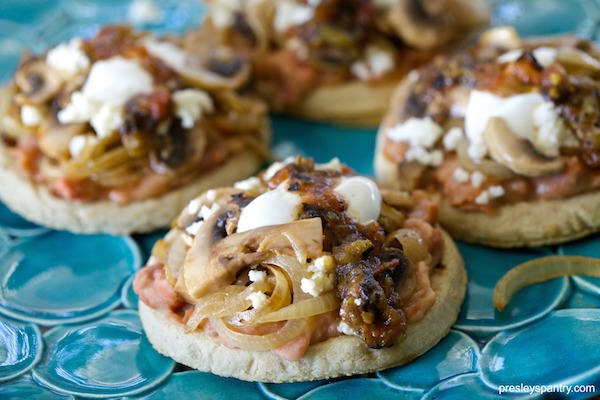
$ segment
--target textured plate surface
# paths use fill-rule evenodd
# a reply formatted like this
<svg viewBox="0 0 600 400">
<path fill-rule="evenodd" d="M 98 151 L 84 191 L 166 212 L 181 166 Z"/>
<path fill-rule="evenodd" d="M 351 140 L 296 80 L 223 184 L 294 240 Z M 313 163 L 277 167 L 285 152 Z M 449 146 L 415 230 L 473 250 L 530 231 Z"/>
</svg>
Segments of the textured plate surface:
<svg viewBox="0 0 600 400">
<path fill-rule="evenodd" d="M 424 399 L 507 398 L 506 390 L 501 394 L 501 385 L 539 384 L 543 385 L 566 384 L 581 391 L 567 398 L 585 398 L 600 394 L 598 311 L 600 304 L 600 279 L 566 278 L 535 285 L 519 293 L 502 315 L 493 309 L 490 296 L 497 279 L 511 267 L 520 262 L 550 254 L 572 254 L 600 258 L 600 234 L 558 247 L 506 251 L 458 243 L 470 276 L 467 298 L 453 331 L 431 351 L 407 366 L 353 378 L 290 384 L 256 384 L 184 369 L 154 352 L 142 334 L 136 312 L 136 297 L 131 290 L 131 277 L 141 260 L 146 260 L 153 244 L 164 232 L 121 238 L 69 235 L 33 225 L 0 205 L 0 312 L 25 322 L 10 323 L 28 332 L 45 331 L 46 348 L 42 360 L 6 373 L 2 366 L 12 363 L 0 346 L 0 381 L 0 399 L 99 397 L 119 397 L 153 399 L 292 399 L 391 398 Z M 198 0 L 24 0 L 0 2 L 0 83 L 8 80 L 18 62 L 19 53 L 26 47 L 36 52 L 73 36 L 91 36 L 103 23 L 132 22 L 139 28 L 178 34 L 199 24 L 203 8 Z M 352 129 L 273 116 L 274 153 L 282 158 L 295 154 L 311 155 L 318 163 L 337 157 L 361 173 L 372 175 L 375 129 Z M 600 0 L 493 0 L 493 25 L 512 24 L 524 36 L 571 33 L 599 40 Z M 149 4 L 155 9 L 146 18 L 131 20 L 132 4 Z M 19 335 L 4 340 L 15 354 L 27 345 L 29 339 Z M 523 398 L 543 398 L 541 390 L 529 392 L 517 385 L 511 394 Z M 566 386 L 561 393 L 552 393 L 551 398 L 567 397 Z M 123 309 L 104 315 L 117 306 Z M 44 325 L 59 325 L 49 330 Z M 78 325 L 64 325 L 79 320 Z"/>
</svg>

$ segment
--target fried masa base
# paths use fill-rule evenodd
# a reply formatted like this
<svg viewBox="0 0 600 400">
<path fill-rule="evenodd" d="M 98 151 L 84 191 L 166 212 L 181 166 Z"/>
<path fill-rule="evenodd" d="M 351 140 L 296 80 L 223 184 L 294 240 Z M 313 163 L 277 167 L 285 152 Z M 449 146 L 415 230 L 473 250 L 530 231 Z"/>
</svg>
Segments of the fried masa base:
<svg viewBox="0 0 600 400">
<path fill-rule="evenodd" d="M 213 187 L 222 186 L 250 176 L 261 166 L 262 160 L 255 152 L 247 150 L 231 158 L 223 165 L 205 174 L 192 183 L 169 192 L 159 197 L 122 205 L 108 200 L 104 200 L 87 203 L 77 203 L 57 197 L 51 193 L 48 187 L 34 183 L 21 175 L 4 146 L 0 145 L 0 199 L 13 211 L 35 223 L 59 230 L 63 229 L 78 233 L 95 233 L 126 234 L 137 232 L 146 232 L 169 227 L 172 221 L 191 199 L 200 193 Z"/>
<path fill-rule="evenodd" d="M 168 320 L 164 314 L 149 307 L 140 301 L 139 306 L 140 317 L 147 336 L 156 350 L 182 364 L 199 370 L 250 381 L 273 382 L 288 382 L 317 380 L 378 371 L 407 363 L 427 351 L 446 335 L 457 317 L 466 291 L 466 274 L 463 261 L 452 239 L 444 232 L 444 249 L 441 266 L 437 268 L 431 279 L 432 288 L 436 291 L 436 302 L 421 321 L 409 325 L 404 340 L 400 340 L 393 346 L 380 349 L 370 349 L 358 337 L 342 335 L 311 346 L 299 361 L 289 361 L 282 359 L 272 351 L 250 351 L 225 347 L 215 338 L 210 337 L 199 331 L 185 334 L 185 326 Z"/>
<path fill-rule="evenodd" d="M 442 199 L 439 218 L 441 224 L 454 238 L 468 242 L 501 248 L 530 247 L 563 243 L 589 235 L 600 230 L 600 192 L 593 192 L 559 200 L 540 200 L 500 206 L 494 214 L 462 210 L 451 205 Z M 383 184 L 389 187 L 398 187 L 398 166 L 386 158 L 379 144 L 375 156 L 375 166 L 376 174 Z"/>
<path fill-rule="evenodd" d="M 521 247 L 530 247 L 562 243 L 583 237 L 600 230 L 600 192 L 593 192 L 566 199 L 525 202 L 500 207 L 495 214 L 465 211 L 455 208 L 446 202 L 442 202 L 440 213 L 440 221 L 453 237 L 464 241 L 502 248 Z"/>
<path fill-rule="evenodd" d="M 347 126 L 376 127 L 387 111 L 389 100 L 397 85 L 398 81 L 394 80 L 387 81 L 375 84 L 370 84 L 360 81 L 353 81 L 337 85 L 323 86 L 311 91 L 299 104 L 278 110 L 283 113 L 309 120 L 327 122 Z M 272 94 L 267 85 L 263 85 L 256 83 L 257 90 L 266 101 L 272 104 Z"/>
<path fill-rule="evenodd" d="M 600 230 L 600 192 L 593 192 L 565 199 L 555 200 L 540 200 L 501 206 L 494 214 L 462 210 L 451 205 L 442 198 L 439 217 L 441 225 L 456 239 L 478 244 L 501 248 L 530 247 L 562 243 L 586 236 Z M 392 188 L 400 188 L 401 182 L 398 165 L 385 156 L 384 151 L 386 130 L 407 118 L 402 111 L 413 83 L 406 78 L 398 87 L 390 104 L 390 108 L 378 131 L 374 159 L 375 176 L 386 186 Z M 570 43 L 571 36 L 559 39 L 565 43 Z"/>
</svg>

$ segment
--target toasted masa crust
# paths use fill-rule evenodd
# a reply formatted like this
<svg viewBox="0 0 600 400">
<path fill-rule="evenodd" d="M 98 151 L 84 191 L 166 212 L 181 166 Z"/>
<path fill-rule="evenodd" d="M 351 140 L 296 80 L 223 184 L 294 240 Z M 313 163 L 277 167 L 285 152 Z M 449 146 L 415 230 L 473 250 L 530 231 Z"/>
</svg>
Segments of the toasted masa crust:
<svg viewBox="0 0 600 400">
<path fill-rule="evenodd" d="M 324 86 L 317 88 L 307 95 L 300 104 L 286 111 L 288 113 L 305 119 L 329 122 L 342 125 L 371 127 L 377 126 L 387 110 L 391 96 L 397 85 L 398 81 L 387 80 L 387 81 L 375 84 L 370 84 L 360 81 L 354 81 L 337 85 Z"/>
<path fill-rule="evenodd" d="M 500 206 L 493 214 L 458 209 L 442 199 L 439 218 L 441 224 L 454 238 L 468 242 L 501 248 L 530 247 L 562 243 L 586 236 L 600 230 L 600 192 L 593 192 L 558 200 L 540 200 Z M 375 158 L 375 173 L 383 184 L 392 188 L 399 187 L 398 166 L 384 155 L 381 148 L 383 142 L 380 130 Z"/>
<path fill-rule="evenodd" d="M 231 158 L 223 165 L 203 175 L 192 183 L 169 192 L 159 197 L 122 205 L 108 200 L 104 200 L 87 203 L 78 203 L 59 198 L 52 194 L 48 187 L 34 183 L 22 176 L 13 162 L 5 147 L 0 145 L 0 180 L 2 184 L 0 191 L 0 199 L 12 210 L 33 222 L 56 229 L 63 229 L 78 233 L 94 233 L 129 234 L 135 232 L 147 232 L 162 228 L 169 227 L 172 221 L 191 199 L 200 193 L 213 187 L 227 185 L 251 175 L 261 166 L 262 160 L 255 152 L 247 150 Z"/>
<path fill-rule="evenodd" d="M 586 236 L 600 230 L 600 192 L 592 192 L 565 199 L 522 202 L 511 205 L 502 205 L 493 215 L 481 212 L 462 210 L 441 199 L 440 222 L 453 238 L 473 243 L 502 248 L 529 247 L 562 243 Z M 401 182 L 398 165 L 384 155 L 385 130 L 407 118 L 402 112 L 413 84 L 407 77 L 397 88 L 390 103 L 390 107 L 378 130 L 374 158 L 374 168 L 376 177 L 386 186 L 392 188 L 401 188 Z M 573 45 L 577 39 L 570 36 L 562 36 L 535 40 L 527 40 L 526 44 L 549 45 Z"/>
<path fill-rule="evenodd" d="M 600 230 L 600 192 L 594 192 L 560 200 L 551 200 L 527 202 L 522 202 L 512 205 L 501 206 L 494 214 L 464 211 L 452 206 L 446 202 L 442 202 L 440 213 L 440 221 L 453 237 L 464 241 L 502 248 L 521 247 L 530 247 L 562 243 L 583 237 Z"/>
<path fill-rule="evenodd" d="M 157 351 L 188 367 L 224 376 L 228 376 L 250 381 L 279 382 L 309 381 L 377 371 L 407 363 L 429 350 L 446 335 L 457 317 L 465 294 L 467 277 L 462 259 L 452 239 L 444 232 L 444 250 L 441 265 L 432 276 L 431 283 L 437 297 L 435 303 L 422 320 L 408 326 L 405 339 L 401 339 L 391 347 L 379 349 L 369 349 L 358 337 L 342 335 L 311 346 L 299 361 L 289 361 L 282 359 L 272 351 L 261 352 L 227 348 L 216 339 L 208 336 L 201 332 L 185 333 L 185 327 L 170 320 L 162 313 L 149 307 L 140 301 L 139 312 L 147 337 Z"/>
</svg>

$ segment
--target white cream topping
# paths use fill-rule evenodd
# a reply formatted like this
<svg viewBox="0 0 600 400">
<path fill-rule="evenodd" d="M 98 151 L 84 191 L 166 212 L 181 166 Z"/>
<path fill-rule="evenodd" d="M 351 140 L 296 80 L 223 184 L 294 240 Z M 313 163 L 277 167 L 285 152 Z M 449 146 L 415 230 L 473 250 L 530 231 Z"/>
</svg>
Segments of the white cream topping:
<svg viewBox="0 0 600 400">
<path fill-rule="evenodd" d="M 238 223 L 237 232 L 243 232 L 262 227 L 289 223 L 297 220 L 300 211 L 301 199 L 299 195 L 293 192 L 287 191 L 287 182 L 283 182 L 280 186 L 273 190 L 263 193 L 250 202 L 247 206 L 242 209 Z"/>
<path fill-rule="evenodd" d="M 151 93 L 153 89 L 153 83 L 152 76 L 141 67 L 137 62 L 120 57 L 113 58 L 96 62 L 92 67 L 88 77 L 81 91 L 77 91 L 73 93 L 69 104 L 57 114 L 58 121 L 63 124 L 77 122 L 90 122 L 98 137 L 106 137 L 123 124 L 122 113 L 122 108 L 127 101 L 136 95 L 141 94 Z"/>
<path fill-rule="evenodd" d="M 348 203 L 348 214 L 360 223 L 365 224 L 378 219 L 380 214 L 382 197 L 378 187 L 374 181 L 366 177 L 356 176 L 358 177 L 343 178 L 334 191 L 339 195 Z"/>
<path fill-rule="evenodd" d="M 526 93 L 503 98 L 487 92 L 473 90 L 470 97 L 465 120 L 465 126 L 466 134 L 471 143 L 468 154 L 475 159 L 481 159 L 488 153 L 484 142 L 483 133 L 491 117 L 498 117 L 503 119 L 509 129 L 516 135 L 531 142 L 538 152 L 548 156 L 558 155 L 559 147 L 570 138 L 552 102 L 548 102 L 538 93 Z"/>
<path fill-rule="evenodd" d="M 153 89 L 153 81 L 152 76 L 141 67 L 136 61 L 127 59 L 118 56 L 110 59 L 96 62 L 92 67 L 89 75 L 83 87 L 82 91 L 84 95 L 92 99 L 105 103 L 121 106 L 125 104 L 128 100 L 136 95 L 151 93 Z"/>
<path fill-rule="evenodd" d="M 72 38 L 69 42 L 63 43 L 48 51 L 46 58 L 46 62 L 49 67 L 58 72 L 65 78 L 71 78 L 77 75 L 87 72 L 90 66 L 90 61 L 89 59 L 83 50 L 81 38 Z"/>
</svg>

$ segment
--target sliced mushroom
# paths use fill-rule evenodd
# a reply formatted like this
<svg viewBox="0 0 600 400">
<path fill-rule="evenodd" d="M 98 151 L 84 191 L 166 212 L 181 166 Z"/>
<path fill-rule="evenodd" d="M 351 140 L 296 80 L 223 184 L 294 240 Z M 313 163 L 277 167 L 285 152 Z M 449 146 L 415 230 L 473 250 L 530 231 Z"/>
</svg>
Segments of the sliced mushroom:
<svg viewBox="0 0 600 400">
<path fill-rule="evenodd" d="M 84 133 L 88 126 L 88 124 L 82 123 L 64 124 L 60 124 L 56 118 L 53 116 L 44 119 L 39 128 L 38 135 L 39 146 L 42 151 L 51 158 L 62 159 L 69 156 L 69 146 L 71 139 L 77 135 Z"/>
<path fill-rule="evenodd" d="M 483 25 L 487 22 L 487 7 L 483 1 L 449 0 L 398 0 L 391 7 L 387 15 L 387 22 L 396 32 L 403 41 L 417 48 L 426 49 L 434 48 L 452 41 L 457 35 Z"/>
<path fill-rule="evenodd" d="M 62 81 L 59 75 L 46 64 L 43 59 L 37 58 L 29 61 L 22 65 L 16 73 L 15 78 L 15 82 L 21 93 L 25 98 L 27 102 L 34 104 L 41 104 L 45 103 L 56 96 L 60 91 L 62 87 Z"/>
<path fill-rule="evenodd" d="M 471 172 L 478 171 L 487 176 L 491 176 L 502 180 L 509 179 L 516 177 L 515 173 L 504 165 L 493 160 L 486 159 L 474 160 L 468 153 L 469 142 L 465 139 L 462 139 L 458 144 L 456 149 L 457 159 L 463 168 Z"/>
<path fill-rule="evenodd" d="M 559 173 L 563 170 L 564 166 L 563 160 L 559 157 L 555 158 L 548 158 L 538 153 L 528 141 L 519 137 L 512 132 L 501 118 L 494 117 L 490 119 L 484 133 L 484 139 L 489 149 L 490 155 L 494 160 L 520 175 L 530 177 L 537 177 Z"/>
<path fill-rule="evenodd" d="M 321 219 L 317 218 L 306 219 L 280 225 L 263 227 L 240 233 L 235 233 L 215 242 L 213 232 L 219 217 L 228 209 L 223 206 L 219 211 L 210 216 L 201 227 L 186 258 L 183 271 L 176 285 L 176 290 L 182 287 L 190 298 L 198 298 L 234 281 L 237 274 L 244 267 L 259 263 L 276 254 L 285 255 L 295 258 L 295 249 L 288 237 L 293 236 L 295 240 L 295 245 L 303 248 L 308 258 L 317 258 L 322 252 L 322 239 L 323 235 Z"/>
<path fill-rule="evenodd" d="M 220 48 L 212 51 L 208 58 L 199 56 L 194 57 L 188 54 L 186 61 L 186 65 L 178 71 L 184 83 L 206 90 L 237 89 L 247 82 L 251 71 L 250 63 L 243 57 L 229 49 Z"/>
<path fill-rule="evenodd" d="M 197 123 L 190 129 L 183 129 L 179 123 L 172 123 L 169 129 L 164 133 L 156 133 L 154 147 L 150 154 L 150 165 L 153 170 L 160 174 L 166 174 L 176 171 L 183 173 L 188 169 L 197 167 L 204 156 L 208 140 L 207 136 L 206 127 L 201 123 Z"/>
<path fill-rule="evenodd" d="M 573 73 L 573 70 L 581 70 L 596 73 L 600 72 L 600 60 L 581 50 L 570 46 L 565 46 L 558 49 L 557 59 L 569 72 Z"/>
</svg>

